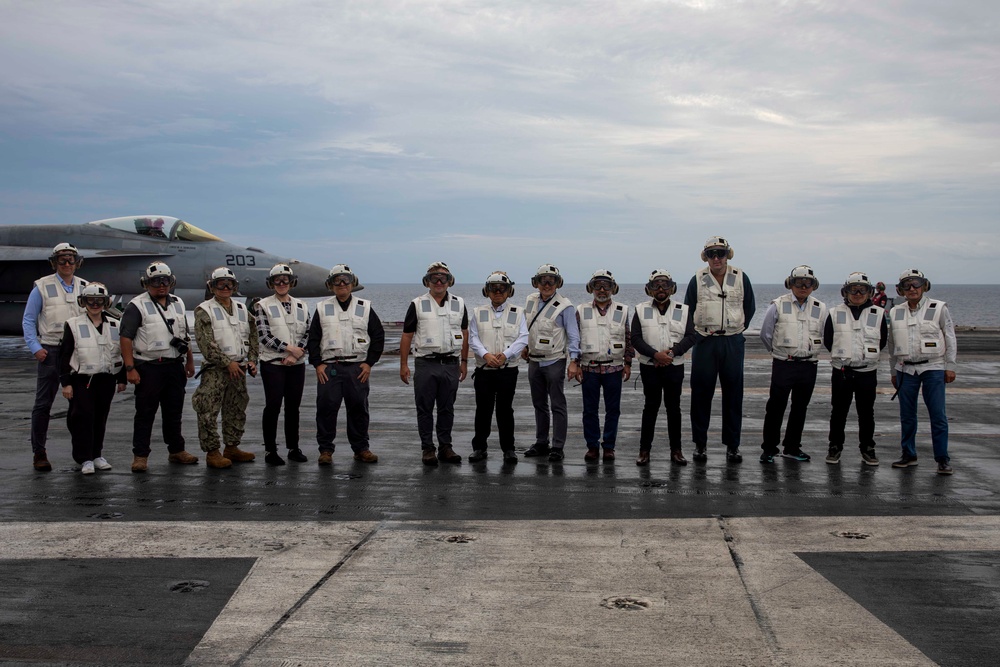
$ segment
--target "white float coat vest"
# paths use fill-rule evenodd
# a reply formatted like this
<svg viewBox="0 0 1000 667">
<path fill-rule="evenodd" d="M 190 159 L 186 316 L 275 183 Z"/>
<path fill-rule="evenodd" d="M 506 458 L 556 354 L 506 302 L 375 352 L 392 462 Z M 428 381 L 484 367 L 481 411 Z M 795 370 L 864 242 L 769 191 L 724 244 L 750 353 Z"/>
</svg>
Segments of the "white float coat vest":
<svg viewBox="0 0 1000 667">
<path fill-rule="evenodd" d="M 122 366 L 118 321 L 111 318 L 105 320 L 102 334 L 91 321 L 87 314 L 72 317 L 67 321 L 74 337 L 74 350 L 69 363 L 74 372 L 85 375 L 94 375 L 100 373 L 118 374 Z"/>
<path fill-rule="evenodd" d="M 572 303 L 556 292 L 548 302 L 542 301 L 538 292 L 528 295 L 523 313 L 529 326 L 529 340 L 528 345 L 529 359 L 536 362 L 553 361 L 566 358 L 568 338 L 565 328 L 557 324 L 557 318 L 566 310 L 572 307 Z M 544 307 L 542 313 L 536 316 L 539 307 Z"/>
<path fill-rule="evenodd" d="M 656 304 L 652 301 L 643 302 L 636 306 L 636 313 L 642 328 L 642 334 L 643 340 L 657 351 L 668 351 L 684 337 L 686 330 L 689 308 L 684 304 L 671 301 L 662 315 Z M 641 364 L 654 365 L 656 360 L 636 352 Z M 672 365 L 683 365 L 685 358 L 681 355 L 673 358 Z"/>
<path fill-rule="evenodd" d="M 72 292 L 67 293 L 57 274 L 51 274 L 34 282 L 42 298 L 42 307 L 37 319 L 37 332 L 39 343 L 46 345 L 59 345 L 63 334 L 65 322 L 71 318 L 86 313 L 85 308 L 78 306 L 77 299 L 87 282 L 74 275 L 72 284 L 73 288 Z"/>
<path fill-rule="evenodd" d="M 826 305 L 812 297 L 808 296 L 802 309 L 793 294 L 786 294 L 774 300 L 777 312 L 772 341 L 772 356 L 777 359 L 786 360 L 792 357 L 818 359 L 822 345 L 823 333 L 822 329 L 827 313 Z"/>
<path fill-rule="evenodd" d="M 946 353 L 946 341 L 941 320 L 945 302 L 924 297 L 916 312 L 911 313 L 907 301 L 895 307 L 890 311 L 890 322 L 893 344 L 893 356 L 898 361 L 910 361 L 915 362 L 943 358 Z M 914 335 L 914 339 L 911 343 L 911 331 Z"/>
<path fill-rule="evenodd" d="M 746 326 L 743 305 L 744 298 L 743 275 L 741 270 L 731 266 L 727 266 L 722 288 L 706 266 L 696 274 L 697 286 L 697 307 L 695 311 L 694 322 L 695 329 L 704 336 L 719 335 L 736 335 L 742 332 Z M 725 334 L 714 334 L 714 331 L 725 329 Z"/>
<path fill-rule="evenodd" d="M 857 320 L 847 304 L 840 304 L 829 310 L 833 334 L 831 353 L 831 365 L 838 370 L 846 366 L 862 371 L 872 371 L 876 370 L 880 353 L 881 329 L 885 314 L 885 309 L 874 305 L 861 309 Z"/>
<path fill-rule="evenodd" d="M 593 304 L 582 304 L 576 308 L 579 316 L 581 347 L 581 362 L 585 365 L 595 362 L 600 362 L 606 365 L 623 365 L 626 343 L 626 321 L 628 313 L 628 307 L 611 300 L 606 313 L 603 317 Z"/>
<path fill-rule="evenodd" d="M 524 311 L 519 307 L 508 304 L 503 312 L 499 313 L 499 317 L 491 304 L 477 306 L 471 315 L 475 318 L 479 340 L 490 354 L 501 354 L 514 343 L 520 334 L 520 327 L 524 317 Z M 477 367 L 481 370 L 498 370 L 489 366 L 484 358 L 476 356 Z M 520 355 L 507 361 L 507 368 L 515 367 L 519 364 Z"/>
<path fill-rule="evenodd" d="M 413 300 L 417 319 L 417 328 L 413 338 L 414 354 L 418 357 L 425 357 L 435 355 L 453 355 L 460 356 L 464 340 L 462 332 L 462 322 L 465 311 L 464 300 L 460 297 L 451 294 L 447 295 L 443 305 L 439 306 L 436 300 L 428 293 Z"/>
<path fill-rule="evenodd" d="M 134 305 L 142 317 L 141 323 L 135 334 L 133 341 L 133 355 L 135 359 L 146 361 L 164 358 L 175 358 L 183 356 L 169 341 L 174 337 L 184 339 L 189 336 L 184 303 L 180 298 L 169 296 L 167 309 L 161 309 L 157 301 L 146 292 L 131 300 L 130 305 Z M 165 320 L 173 319 L 173 334 L 167 327 Z"/>
<path fill-rule="evenodd" d="M 213 298 L 200 303 L 198 308 L 206 312 L 210 317 L 215 340 L 220 349 L 230 360 L 242 364 L 247 360 L 250 347 L 250 330 L 248 310 L 244 304 L 234 300 L 230 302 L 233 308 L 233 315 L 229 314 L 221 304 Z"/>
<path fill-rule="evenodd" d="M 304 302 L 290 296 L 291 314 L 286 311 L 282 303 L 277 296 L 273 295 L 262 299 L 258 303 L 258 307 L 263 314 L 268 324 L 272 336 L 279 340 L 295 346 L 307 332 L 308 308 Z M 263 362 L 269 362 L 286 358 L 287 353 L 277 351 L 261 344 L 259 351 L 259 359 Z M 296 365 L 305 363 L 305 354 L 295 362 Z"/>
<path fill-rule="evenodd" d="M 318 303 L 316 314 L 320 321 L 321 331 L 321 356 L 324 361 L 362 361 L 366 358 L 370 344 L 368 329 L 371 310 L 371 301 L 359 299 L 352 296 L 345 310 L 335 296 Z"/>
</svg>

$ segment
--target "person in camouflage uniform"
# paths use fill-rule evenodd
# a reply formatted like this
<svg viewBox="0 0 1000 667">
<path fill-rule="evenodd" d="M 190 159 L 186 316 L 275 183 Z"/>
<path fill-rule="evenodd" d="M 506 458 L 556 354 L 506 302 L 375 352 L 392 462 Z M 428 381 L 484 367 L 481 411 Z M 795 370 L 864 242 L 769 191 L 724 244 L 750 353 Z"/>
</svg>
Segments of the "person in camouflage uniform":
<svg viewBox="0 0 1000 667">
<path fill-rule="evenodd" d="M 231 299 L 238 283 L 231 270 L 221 267 L 212 272 L 208 285 L 214 298 L 201 303 L 195 311 L 195 337 L 204 360 L 200 374 L 201 383 L 192 396 L 192 405 L 196 412 L 200 444 L 206 455 L 206 465 L 215 468 L 228 468 L 235 462 L 254 461 L 255 455 L 238 448 L 244 432 L 248 399 L 245 373 L 257 376 L 258 338 L 255 320 L 245 305 Z M 226 446 L 221 454 L 217 423 L 220 410 L 222 414 L 222 442 Z"/>
</svg>

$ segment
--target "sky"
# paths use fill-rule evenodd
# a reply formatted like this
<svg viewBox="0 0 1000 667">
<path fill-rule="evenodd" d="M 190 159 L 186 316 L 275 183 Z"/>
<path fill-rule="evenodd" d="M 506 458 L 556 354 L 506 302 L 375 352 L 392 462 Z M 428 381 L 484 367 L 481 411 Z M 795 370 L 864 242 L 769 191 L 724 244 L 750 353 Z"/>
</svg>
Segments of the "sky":
<svg viewBox="0 0 1000 667">
<path fill-rule="evenodd" d="M 918 267 L 937 283 L 1000 283 L 995 257 L 1000 237 L 1000 7 L 995 0 L 721 2 L 713 0 L 607 1 L 292 1 L 278 0 L 62 1 L 0 0 L 0 224 L 57 224 L 141 214 L 174 215 L 224 238 L 324 266 L 347 262 L 367 282 L 418 282 L 429 262 L 444 259 L 461 282 L 479 282 L 499 267 L 524 284 L 540 263 L 555 263 L 569 282 L 585 282 L 596 269 L 609 268 L 622 283 L 644 283 L 651 270 L 663 267 L 682 283 L 704 265 L 698 257 L 707 237 L 718 234 L 731 240 L 736 265 L 758 283 L 780 283 L 794 265 L 810 264 L 825 283 L 841 282 L 856 269 L 893 283 L 904 268 Z"/>
</svg>

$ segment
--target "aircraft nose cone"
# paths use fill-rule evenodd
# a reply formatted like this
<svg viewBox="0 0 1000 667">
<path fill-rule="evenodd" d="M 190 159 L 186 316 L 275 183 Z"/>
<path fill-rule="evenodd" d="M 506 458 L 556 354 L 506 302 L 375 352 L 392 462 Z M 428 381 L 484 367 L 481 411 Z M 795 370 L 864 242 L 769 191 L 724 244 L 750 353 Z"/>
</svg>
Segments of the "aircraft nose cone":
<svg viewBox="0 0 1000 667">
<path fill-rule="evenodd" d="M 316 297 L 330 295 L 325 283 L 328 273 L 328 269 L 312 264 L 295 260 L 289 262 L 298 279 L 295 291 L 296 295 L 302 297 Z"/>
</svg>

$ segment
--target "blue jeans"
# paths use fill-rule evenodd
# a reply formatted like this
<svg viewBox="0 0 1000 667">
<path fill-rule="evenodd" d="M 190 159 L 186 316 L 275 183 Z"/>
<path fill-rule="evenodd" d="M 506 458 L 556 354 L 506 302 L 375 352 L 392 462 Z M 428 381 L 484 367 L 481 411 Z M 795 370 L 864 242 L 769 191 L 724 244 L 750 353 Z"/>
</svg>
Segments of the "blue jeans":
<svg viewBox="0 0 1000 667">
<path fill-rule="evenodd" d="M 602 447 L 613 450 L 616 442 L 620 412 L 620 405 L 623 381 L 623 373 L 594 373 L 585 371 L 583 375 L 582 390 L 584 435 L 588 448 Z M 602 443 L 599 415 L 600 394 L 602 389 L 604 393 L 605 419 Z"/>
<path fill-rule="evenodd" d="M 933 370 L 913 375 L 900 372 L 896 372 L 901 426 L 901 445 L 903 454 L 912 457 L 917 457 L 916 438 L 918 425 L 917 414 L 917 404 L 918 392 L 922 394 L 930 416 L 933 451 L 935 462 L 948 462 L 948 424 L 946 414 L 944 370 Z"/>
</svg>

